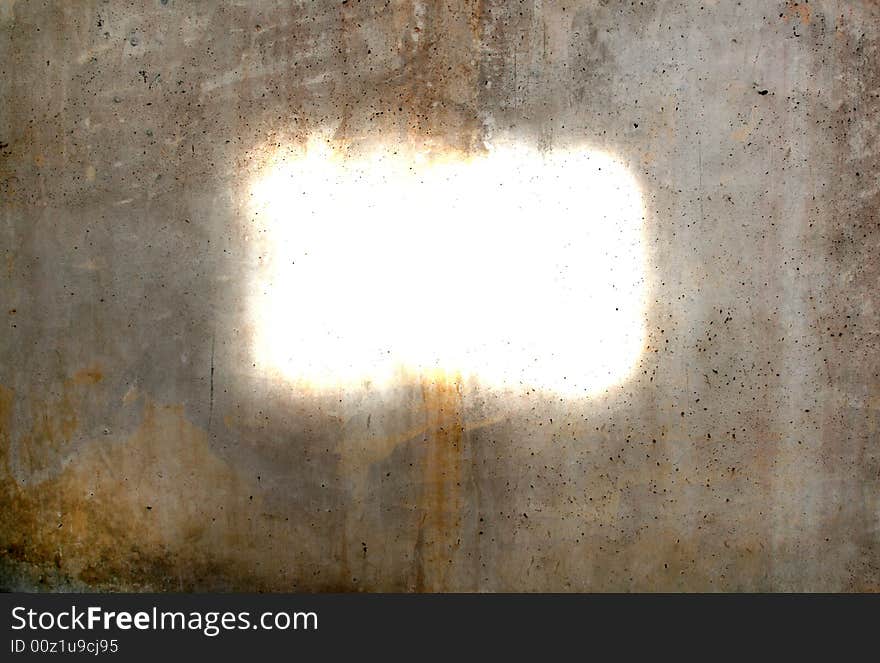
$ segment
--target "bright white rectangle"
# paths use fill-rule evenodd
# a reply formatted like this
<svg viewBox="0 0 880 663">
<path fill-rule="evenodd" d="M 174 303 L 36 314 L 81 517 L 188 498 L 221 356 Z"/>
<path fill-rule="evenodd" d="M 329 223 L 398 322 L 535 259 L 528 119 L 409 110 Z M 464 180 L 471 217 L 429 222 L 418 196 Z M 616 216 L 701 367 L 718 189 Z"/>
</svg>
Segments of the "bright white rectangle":
<svg viewBox="0 0 880 663">
<path fill-rule="evenodd" d="M 435 371 L 460 374 L 493 388 L 527 388 L 591 395 L 621 381 L 632 369 L 643 347 L 645 288 L 642 203 L 638 186 L 625 167 L 606 154 L 583 150 L 540 151 L 519 145 L 500 146 L 479 157 L 455 160 L 430 160 L 388 149 L 356 158 L 346 157 L 315 140 L 297 156 L 275 160 L 251 187 L 254 217 L 265 233 L 251 304 L 255 364 L 262 370 L 319 389 L 364 382 L 385 383 L 398 375 Z"/>
</svg>

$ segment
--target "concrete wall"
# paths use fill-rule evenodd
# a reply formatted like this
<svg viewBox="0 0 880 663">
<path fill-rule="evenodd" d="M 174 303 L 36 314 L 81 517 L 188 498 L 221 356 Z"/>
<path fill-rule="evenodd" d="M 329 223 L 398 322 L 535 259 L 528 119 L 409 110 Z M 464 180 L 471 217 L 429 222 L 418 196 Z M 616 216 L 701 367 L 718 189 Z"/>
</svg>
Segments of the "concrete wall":
<svg viewBox="0 0 880 663">
<path fill-rule="evenodd" d="M 880 590 L 880 468 L 878 352 L 880 5 L 869 0 L 646 2 L 587 0 L 371 2 L 4 2 L 0 3 L 0 315 L 0 584 L 7 588 L 205 590 Z M 272 377 L 252 364 L 249 285 L 260 258 L 253 253 L 250 187 L 272 149 L 293 149 L 318 134 L 340 149 L 395 145 L 455 160 L 481 154 L 501 135 L 546 151 L 581 145 L 616 156 L 635 175 L 644 197 L 647 263 L 644 349 L 628 378 L 594 396 L 575 398 L 532 389 L 498 393 L 455 375 L 403 376 L 390 386 L 314 391 Z M 435 302 L 437 319 L 456 315 L 453 295 Z"/>
</svg>

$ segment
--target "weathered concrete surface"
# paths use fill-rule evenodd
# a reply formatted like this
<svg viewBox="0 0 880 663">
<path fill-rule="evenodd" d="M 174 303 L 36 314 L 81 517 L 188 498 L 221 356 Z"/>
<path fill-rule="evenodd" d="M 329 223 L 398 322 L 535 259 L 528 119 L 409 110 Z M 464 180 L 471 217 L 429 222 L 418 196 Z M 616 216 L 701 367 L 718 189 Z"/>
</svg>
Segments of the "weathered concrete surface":
<svg viewBox="0 0 880 663">
<path fill-rule="evenodd" d="M 120 589 L 417 590 L 867 590 L 880 589 L 880 470 L 878 350 L 880 6 L 867 0 L 795 2 L 450 1 L 446 2 L 109 2 L 46 3 L 6 0 L 0 4 L 0 195 L 2 199 L 0 290 L 5 327 L 0 346 L 0 571 L 3 587 Z M 637 176 L 645 198 L 649 273 L 646 348 L 632 377 L 596 398 L 565 398 L 529 391 L 516 395 L 480 394 L 454 375 L 406 380 L 388 390 L 355 389 L 329 394 L 298 390 L 251 370 L 247 283 L 256 263 L 248 241 L 248 187 L 272 148 L 298 144 L 321 130 L 346 149 L 365 144 L 406 145 L 453 156 L 477 153 L 500 132 L 536 146 L 585 145 L 617 155 Z M 437 316 L 454 314 L 440 300 Z"/>
</svg>

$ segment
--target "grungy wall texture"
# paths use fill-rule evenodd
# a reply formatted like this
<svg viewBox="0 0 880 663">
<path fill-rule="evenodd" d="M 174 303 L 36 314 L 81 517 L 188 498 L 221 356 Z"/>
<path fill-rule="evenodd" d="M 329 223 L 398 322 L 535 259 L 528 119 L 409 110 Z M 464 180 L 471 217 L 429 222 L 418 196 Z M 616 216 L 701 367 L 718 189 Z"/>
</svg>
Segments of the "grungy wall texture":
<svg viewBox="0 0 880 663">
<path fill-rule="evenodd" d="M 6 588 L 124 590 L 559 590 L 880 590 L 880 470 L 878 346 L 880 95 L 880 4 L 869 0 L 764 1 L 458 0 L 187 2 L 174 0 L 0 3 L 0 315 L 0 583 Z M 314 392 L 271 377 L 252 363 L 249 288 L 261 257 L 253 253 L 251 186 L 273 149 L 295 149 L 319 134 L 340 150 L 394 145 L 454 160 L 481 155 L 501 135 L 543 151 L 588 145 L 624 162 L 642 189 L 647 270 L 644 347 L 629 377 L 593 396 L 570 397 L 531 389 L 499 394 L 452 374 L 402 378 L 390 385 Z M 455 316 L 455 293 L 436 301 L 437 320 Z"/>
</svg>

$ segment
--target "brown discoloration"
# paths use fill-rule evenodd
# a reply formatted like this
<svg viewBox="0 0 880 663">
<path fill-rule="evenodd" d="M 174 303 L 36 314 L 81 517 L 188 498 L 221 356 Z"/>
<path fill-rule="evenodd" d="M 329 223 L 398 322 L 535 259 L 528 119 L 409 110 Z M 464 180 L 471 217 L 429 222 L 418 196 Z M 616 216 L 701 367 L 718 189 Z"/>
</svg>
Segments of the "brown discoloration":
<svg viewBox="0 0 880 663">
<path fill-rule="evenodd" d="M 785 12 L 783 16 L 783 20 L 788 21 L 794 19 L 799 21 L 801 25 L 806 25 L 810 24 L 812 12 L 809 3 L 803 1 L 787 0 Z"/>
<path fill-rule="evenodd" d="M 13 407 L 15 394 L 14 391 L 0 384 L 0 464 L 3 468 L 5 474 L 9 475 L 9 453 L 12 433 L 11 424 Z"/>
<path fill-rule="evenodd" d="M 104 377 L 100 365 L 97 365 L 77 371 L 74 375 L 72 379 L 73 384 L 78 385 L 94 385 L 101 381 Z"/>
<path fill-rule="evenodd" d="M 450 585 L 447 579 L 461 543 L 462 471 L 462 459 L 464 438 L 463 409 L 460 377 L 437 372 L 424 380 L 421 387 L 426 419 L 424 442 L 426 449 L 422 480 L 422 494 L 419 507 L 420 520 L 415 555 L 415 590 L 434 592 L 448 590 Z"/>
<path fill-rule="evenodd" d="M 46 563 L 56 566 L 60 574 L 74 584 L 81 581 L 95 588 L 108 587 L 138 589 L 183 590 L 204 586 L 204 578 L 215 577 L 219 587 L 269 587 L 286 580 L 293 587 L 301 570 L 285 562 L 284 567 L 259 570 L 259 565 L 249 568 L 263 546 L 280 547 L 296 527 L 287 525 L 282 532 L 277 523 L 257 529 L 262 500 L 257 489 L 211 452 L 205 432 L 188 423 L 181 407 L 146 402 L 141 427 L 125 440 L 94 440 L 55 478 L 25 489 L 6 476 L 2 479 L 2 514 L 0 518 L 0 556 L 31 566 L 38 575 Z M 273 543 L 273 534 L 282 539 Z"/>
<path fill-rule="evenodd" d="M 104 378 L 100 364 L 93 365 L 76 371 L 61 382 L 58 392 L 44 396 L 33 392 L 29 399 L 30 420 L 27 430 L 20 430 L 15 438 L 11 434 L 9 442 L 16 474 L 39 475 L 59 465 L 70 450 L 70 446 L 80 427 L 80 414 L 86 401 L 92 397 L 94 389 Z"/>
</svg>

